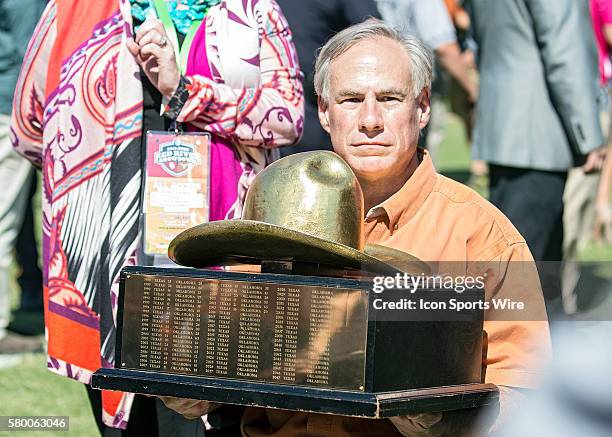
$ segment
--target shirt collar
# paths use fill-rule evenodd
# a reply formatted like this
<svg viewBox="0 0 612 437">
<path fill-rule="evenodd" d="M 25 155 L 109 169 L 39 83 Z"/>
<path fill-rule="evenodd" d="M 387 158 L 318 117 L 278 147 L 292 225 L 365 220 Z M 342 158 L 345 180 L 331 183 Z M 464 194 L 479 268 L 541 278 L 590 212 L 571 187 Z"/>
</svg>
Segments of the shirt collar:
<svg viewBox="0 0 612 437">
<path fill-rule="evenodd" d="M 422 159 L 415 171 L 406 182 L 402 188 L 382 203 L 370 209 L 366 215 L 366 221 L 371 221 L 386 216 L 388 217 L 389 230 L 396 230 L 415 215 L 434 188 L 438 176 L 430 156 L 426 150 L 418 148 L 417 152 Z"/>
</svg>

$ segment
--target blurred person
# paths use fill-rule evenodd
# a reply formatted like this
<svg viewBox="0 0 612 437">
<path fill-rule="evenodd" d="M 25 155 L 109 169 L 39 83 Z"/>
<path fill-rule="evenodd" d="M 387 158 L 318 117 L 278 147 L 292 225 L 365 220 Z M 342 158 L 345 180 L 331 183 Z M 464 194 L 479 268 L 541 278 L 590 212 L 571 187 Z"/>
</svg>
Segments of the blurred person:
<svg viewBox="0 0 612 437">
<path fill-rule="evenodd" d="M 290 26 L 302 70 L 304 74 L 305 111 L 304 130 L 301 140 L 297 145 L 280 149 L 282 156 L 300 152 L 315 150 L 332 150 L 329 134 L 321 128 L 318 118 L 317 107 L 317 97 L 313 87 L 314 66 L 317 50 L 334 34 L 353 24 L 358 23 L 369 17 L 380 18 L 374 0 L 310 0 L 306 1 L 284 0 L 277 0 Z"/>
<path fill-rule="evenodd" d="M 612 58 L 612 0 L 590 0 L 592 22 L 598 48 L 600 84 L 607 96 L 606 112 L 604 125 L 607 127 L 608 151 L 603 167 L 600 181 L 597 191 L 595 213 L 594 235 L 597 241 L 602 241 L 608 244 L 612 243 L 612 208 L 610 204 L 610 185 L 612 181 L 612 133 L 610 129 L 610 121 L 612 117 Z"/>
<path fill-rule="evenodd" d="M 578 297 L 576 287 L 580 277 L 580 269 L 576 259 L 592 238 L 596 217 L 599 222 L 605 223 L 608 202 L 607 195 L 604 196 L 606 175 L 609 171 L 587 173 L 581 167 L 576 167 L 569 170 L 564 196 L 564 240 L 563 249 L 565 262 L 562 277 L 562 300 L 564 312 L 568 314 L 574 314 L 578 309 Z M 610 47 L 606 38 L 606 25 L 612 29 L 612 0 L 590 0 L 591 19 L 599 56 L 599 80 L 601 85 L 599 104 L 600 119 L 604 132 L 604 137 L 609 138 L 610 102 L 608 84 L 612 75 L 612 68 L 609 51 Z M 597 191 L 601 185 L 600 195 Z M 612 32 L 607 36 L 612 37 Z"/>
<path fill-rule="evenodd" d="M 517 401 L 538 385 L 542 367 L 549 361 L 551 353 L 548 324 L 536 268 L 525 241 L 504 215 L 471 189 L 437 173 L 428 152 L 417 147 L 419 132 L 429 122 L 433 57 L 428 48 L 414 36 L 401 33 L 383 22 L 367 21 L 346 29 L 333 37 L 319 53 L 315 69 L 315 88 L 319 97 L 319 115 L 322 126 L 330 133 L 335 152 L 343 158 L 355 173 L 363 191 L 366 214 L 364 220 L 366 244 L 378 244 L 410 253 L 421 259 L 439 263 L 460 261 L 462 268 L 474 275 L 483 274 L 487 279 L 485 285 L 486 299 L 506 297 L 525 301 L 530 308 L 526 319 L 512 320 L 493 310 L 485 312 L 484 328 L 489 338 L 485 362 L 487 367 L 485 381 L 500 386 L 500 413 L 490 421 L 497 427 L 510 417 Z M 478 409 L 401 416 L 382 420 L 370 420 L 351 417 L 257 408 L 248 408 L 243 417 L 242 435 L 250 437 L 339 436 L 448 436 L 471 435 Z M 188 416 L 198 416 L 213 407 L 206 401 L 165 399 L 170 407 Z"/>
<path fill-rule="evenodd" d="M 431 0 L 427 1 L 411 0 L 377 0 L 379 10 L 384 21 L 402 31 L 414 34 L 427 44 L 434 52 L 437 60 L 444 70 L 460 84 L 469 95 L 470 101 L 475 102 L 477 98 L 478 90 L 476 85 L 470 78 L 458 44 L 454 28 L 443 0 Z"/>
<path fill-rule="evenodd" d="M 612 333 L 612 322 L 578 322 L 558 324 L 554 329 L 554 337 L 558 339 L 555 349 L 555 358 L 539 391 L 523 399 L 517 407 L 517 414 L 493 437 L 513 437 L 517 436 L 534 437 L 607 437 L 612 435 L 612 422 L 610 414 L 612 410 L 612 348 L 610 348 L 610 337 Z"/>
<path fill-rule="evenodd" d="M 612 182 L 612 142 L 609 141 L 607 154 L 603 165 L 600 183 L 597 190 L 596 205 L 596 214 L 593 233 L 594 238 L 596 242 L 603 243 L 608 245 L 612 244 L 612 207 L 610 204 L 610 186 Z"/>
<path fill-rule="evenodd" d="M 454 25 L 463 60 L 467 67 L 471 79 L 477 86 L 478 82 L 478 74 L 475 61 L 476 45 L 471 35 L 471 21 L 468 12 L 464 9 L 464 0 L 445 0 L 445 4 Z M 456 80 L 451 79 L 448 88 L 448 96 L 449 110 L 454 113 L 460 118 L 464 128 L 468 146 L 471 147 L 474 116 L 474 104 L 467 93 Z M 488 171 L 486 162 L 479 160 L 472 160 L 470 164 L 470 177 L 467 184 L 486 198 L 488 197 L 487 175 Z"/>
<path fill-rule="evenodd" d="M 560 262 L 563 258 L 563 197 L 568 170 L 581 162 L 584 172 L 589 173 L 601 169 L 603 139 L 597 112 L 596 56 L 588 16 L 587 3 L 570 0 L 522 0 L 511 2 L 493 2 L 485 0 L 470 0 L 474 36 L 478 47 L 478 64 L 480 76 L 480 89 L 473 138 L 473 154 L 475 158 L 487 161 L 489 165 L 490 201 L 504 212 L 526 239 L 536 261 L 551 261 L 546 272 L 541 271 L 544 291 L 550 311 L 558 311 L 560 304 Z"/>
<path fill-rule="evenodd" d="M 38 351 L 42 350 L 42 339 L 25 337 L 9 329 L 11 302 L 10 271 L 14 251 L 22 225 L 27 214 L 27 204 L 32 201 L 31 184 L 35 178 L 35 172 L 30 163 L 13 151 L 9 137 L 9 124 L 13 94 L 28 41 L 45 6 L 45 0 L 0 0 L 0 180 L 6 184 L 0 192 L 0 355 Z M 18 255 L 23 255 L 17 260 L 26 277 L 33 278 L 30 284 L 22 284 L 22 293 L 33 293 L 42 296 L 42 286 L 36 282 L 37 268 L 37 251 L 33 233 L 22 235 Z M 38 313 L 42 314 L 42 308 L 38 307 Z"/>
<path fill-rule="evenodd" d="M 444 0 L 447 10 L 456 28 L 461 32 L 467 32 L 471 26 L 469 15 L 463 7 L 463 0 Z"/>
<path fill-rule="evenodd" d="M 184 123 L 187 129 L 210 132 L 209 219 L 240 217 L 244 196 L 252 178 L 278 155 L 277 147 L 296 143 L 303 125 L 303 95 L 299 65 L 288 26 L 280 9 L 274 1 L 210 0 L 169 1 L 145 0 L 51 0 L 31 39 L 16 89 L 11 123 L 13 147 L 43 171 L 43 258 L 46 326 L 48 341 L 48 369 L 89 385 L 92 373 L 100 367 L 113 367 L 116 329 L 115 324 L 120 269 L 135 264 L 140 241 L 139 228 L 146 134 L 148 130 L 169 131 Z M 94 390 L 86 388 L 97 425 L 103 435 L 202 435 L 203 421 L 188 422 L 162 405 L 158 399 L 116 392 Z"/>
<path fill-rule="evenodd" d="M 393 26 L 405 32 L 413 33 L 427 44 L 434 52 L 436 56 L 436 71 L 440 68 L 456 81 L 468 96 L 468 100 L 472 104 L 476 101 L 478 91 L 476 83 L 471 76 L 460 49 L 454 27 L 443 0 L 377 0 L 379 10 L 384 21 Z M 446 108 L 445 99 L 448 93 L 448 81 L 442 72 L 436 75 L 433 86 L 432 107 L 432 120 L 424 131 L 420 145 L 426 145 L 435 162 L 438 147 L 444 136 L 446 117 Z"/>
<path fill-rule="evenodd" d="M 44 334 L 44 305 L 42 279 L 42 271 L 39 265 L 40 260 L 38 244 L 36 237 L 37 229 L 34 223 L 34 212 L 33 203 L 37 200 L 36 195 L 39 187 L 37 171 L 32 167 L 34 174 L 28 188 L 28 200 L 25 208 L 24 219 L 15 244 L 15 254 L 19 271 L 17 278 L 17 283 L 20 289 L 18 306 L 13 309 L 9 326 L 9 331 L 31 336 Z"/>
</svg>

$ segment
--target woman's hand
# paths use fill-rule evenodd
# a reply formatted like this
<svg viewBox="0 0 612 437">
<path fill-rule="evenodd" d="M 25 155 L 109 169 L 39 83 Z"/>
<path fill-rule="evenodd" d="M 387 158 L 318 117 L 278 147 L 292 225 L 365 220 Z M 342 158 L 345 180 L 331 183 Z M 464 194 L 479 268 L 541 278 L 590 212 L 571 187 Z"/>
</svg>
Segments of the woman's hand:
<svg viewBox="0 0 612 437">
<path fill-rule="evenodd" d="M 168 37 L 161 21 L 154 19 L 147 19 L 140 27 L 136 33 L 135 40 L 129 39 L 127 42 L 128 49 L 135 57 L 138 63 L 150 81 L 160 92 L 164 96 L 168 98 L 172 97 L 178 86 L 180 79 L 180 75 L 173 45 Z"/>
</svg>

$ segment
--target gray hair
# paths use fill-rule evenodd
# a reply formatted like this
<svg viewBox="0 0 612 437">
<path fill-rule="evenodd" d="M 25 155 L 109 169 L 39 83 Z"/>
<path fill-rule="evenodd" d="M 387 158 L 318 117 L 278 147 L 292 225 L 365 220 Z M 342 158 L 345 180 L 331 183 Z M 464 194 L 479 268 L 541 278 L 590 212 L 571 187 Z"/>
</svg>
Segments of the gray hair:
<svg viewBox="0 0 612 437">
<path fill-rule="evenodd" d="M 419 39 L 415 36 L 407 33 L 403 33 L 379 20 L 375 19 L 368 19 L 363 22 L 349 27 L 334 35 L 319 51 L 315 65 L 314 85 L 317 95 L 327 103 L 329 99 L 330 66 L 333 61 L 359 42 L 365 40 L 383 37 L 396 41 L 404 47 L 410 57 L 413 91 L 415 99 L 425 89 L 430 90 L 431 86 L 433 70 L 433 55 L 430 49 Z"/>
</svg>

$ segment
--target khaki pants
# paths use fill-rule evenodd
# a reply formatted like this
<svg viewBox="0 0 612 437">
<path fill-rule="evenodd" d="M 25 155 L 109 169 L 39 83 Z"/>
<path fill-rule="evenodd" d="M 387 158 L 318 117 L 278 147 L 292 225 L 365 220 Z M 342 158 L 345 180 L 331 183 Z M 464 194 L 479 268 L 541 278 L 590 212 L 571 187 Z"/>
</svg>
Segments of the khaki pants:
<svg viewBox="0 0 612 437">
<path fill-rule="evenodd" d="M 574 314 L 577 310 L 577 296 L 575 291 L 580 275 L 579 265 L 575 262 L 579 254 L 586 246 L 593 234 L 595 215 L 595 206 L 598 187 L 600 180 L 600 173 L 586 174 L 579 168 L 574 168 L 569 171 L 564 194 L 564 241 L 563 246 L 564 260 L 569 262 L 564 266 L 562 273 L 562 286 L 563 306 L 566 314 Z M 602 89 L 600 111 L 600 120 L 605 137 L 609 138 L 612 99 L 609 95 L 610 90 Z"/>
<path fill-rule="evenodd" d="M 29 178 L 34 177 L 34 170 L 29 161 L 14 152 L 9 137 L 9 117 L 0 113 L 0 180 L 2 185 L 0 189 L 0 338 L 4 337 L 10 316 L 10 277 L 9 272 L 13 258 L 13 248 L 22 223 L 27 199 L 30 180 Z"/>
<path fill-rule="evenodd" d="M 595 217 L 595 203 L 600 177 L 599 173 L 585 175 L 580 168 L 574 168 L 569 172 L 564 194 L 564 239 L 563 248 L 565 264 L 562 273 L 562 291 L 564 311 L 568 314 L 574 314 L 577 310 L 577 296 L 575 291 L 580 275 L 579 265 L 576 261 L 578 255 L 586 246 L 592 235 Z"/>
</svg>

